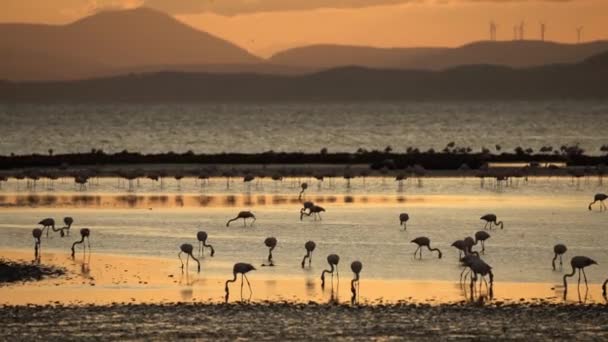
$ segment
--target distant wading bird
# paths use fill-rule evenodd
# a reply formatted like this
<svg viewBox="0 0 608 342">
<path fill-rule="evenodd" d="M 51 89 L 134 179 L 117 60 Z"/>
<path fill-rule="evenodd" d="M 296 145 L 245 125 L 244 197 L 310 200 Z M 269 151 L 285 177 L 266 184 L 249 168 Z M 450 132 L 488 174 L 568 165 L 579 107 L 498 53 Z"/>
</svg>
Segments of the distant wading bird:
<svg viewBox="0 0 608 342">
<path fill-rule="evenodd" d="M 400 223 L 400 227 L 402 225 L 404 228 L 405 231 L 407 228 L 407 222 L 409 219 L 409 215 L 406 213 L 401 213 L 399 216 Z"/>
<path fill-rule="evenodd" d="M 269 248 L 269 252 L 268 259 L 269 264 L 262 264 L 262 266 L 274 266 L 273 260 L 272 257 L 272 252 L 276 246 L 277 244 L 277 239 L 274 237 L 269 237 L 265 239 L 264 244 Z"/>
<path fill-rule="evenodd" d="M 35 259 L 38 259 L 41 242 L 42 230 L 38 228 L 36 228 L 32 230 L 32 234 L 35 242 Z"/>
<path fill-rule="evenodd" d="M 302 260 L 301 267 L 304 268 L 305 266 L 306 259 L 308 259 L 309 268 L 311 264 L 312 254 L 316 247 L 316 245 L 314 241 L 307 241 L 305 244 L 306 254 L 303 258 Z"/>
<path fill-rule="evenodd" d="M 579 271 L 578 286 L 580 286 L 580 276 L 582 272 L 585 282 L 586 288 L 588 285 L 586 275 L 584 269 L 586 267 L 597 263 L 597 262 L 585 256 L 576 256 L 571 259 L 572 272 L 563 276 L 564 290 L 564 297 L 566 296 L 567 290 L 567 278 L 575 275 L 577 268 Z"/>
<path fill-rule="evenodd" d="M 454 242 L 450 245 L 458 249 L 459 251 L 459 261 L 461 257 L 462 257 L 463 251 L 466 257 L 467 253 L 467 245 L 464 240 L 458 240 Z"/>
<path fill-rule="evenodd" d="M 43 226 L 42 231 L 44 232 L 45 228 L 47 233 L 46 235 L 48 239 L 49 233 L 49 229 L 53 229 L 55 232 L 55 223 L 54 219 L 50 218 L 46 218 L 37 223 Z"/>
<path fill-rule="evenodd" d="M 302 207 L 300 211 L 301 215 L 301 220 L 302 218 L 302 213 L 308 210 L 310 214 L 310 211 L 311 209 L 314 205 L 315 204 L 311 201 L 307 201 L 303 202 L 303 209 Z"/>
<path fill-rule="evenodd" d="M 442 252 L 437 248 L 431 248 L 430 245 L 430 239 L 426 237 L 419 237 L 414 239 L 410 242 L 417 244 L 418 246 L 414 253 L 414 257 L 416 257 L 416 254 L 419 250 L 420 260 L 422 257 L 422 247 L 426 247 L 430 251 L 437 251 L 438 253 L 438 258 L 441 259 L 442 257 Z"/>
<path fill-rule="evenodd" d="M 80 229 L 81 240 L 77 241 L 72 244 L 71 251 L 72 251 L 71 256 L 74 257 L 75 253 L 75 246 L 78 244 L 84 243 L 86 237 L 88 248 L 89 246 L 89 253 L 90 251 L 90 238 L 89 240 L 90 234 L 90 229 L 86 228 L 81 228 L 83 229 Z M 83 251 L 86 251 L 86 245 L 83 244 Z"/>
<path fill-rule="evenodd" d="M 309 216 L 311 216 L 311 214 L 316 222 L 318 216 L 319 221 L 320 220 L 322 220 L 321 214 L 319 213 L 324 212 L 325 212 L 325 209 L 323 207 L 315 205 L 313 205 L 309 210 L 309 212 L 307 213 L 303 211 L 301 211 L 301 221 L 304 215 Z"/>
<path fill-rule="evenodd" d="M 358 295 L 360 293 L 359 288 L 359 282 L 360 276 L 359 276 L 362 269 L 362 263 L 359 261 L 355 261 L 351 263 L 351 269 L 355 275 L 355 276 L 351 281 L 351 290 L 352 294 L 351 303 L 352 304 L 354 305 L 357 301 Z"/>
<path fill-rule="evenodd" d="M 67 236 L 69 236 L 70 230 L 71 227 L 74 221 L 72 217 L 64 217 L 64 221 L 65 227 L 64 227 L 60 229 L 61 235 L 61 237 L 64 237 L 64 230 L 68 231 L 67 232 Z"/>
<path fill-rule="evenodd" d="M 474 284 L 478 279 L 478 275 L 481 275 L 481 278 L 485 283 L 489 293 L 490 297 L 492 297 L 493 291 L 493 283 L 494 277 L 492 271 L 492 267 L 486 263 L 480 258 L 476 257 L 471 258 L 468 265 L 472 272 L 471 283 L 471 291 L 472 293 L 474 288 Z M 489 275 L 490 284 L 488 287 L 488 283 L 485 278 L 486 275 Z M 480 292 L 482 284 L 480 280 Z"/>
<path fill-rule="evenodd" d="M 228 283 L 235 282 L 239 273 L 242 275 L 241 280 L 241 297 L 242 299 L 243 282 L 243 278 L 246 280 L 249 287 L 250 293 L 250 299 L 252 295 L 252 291 L 250 283 L 246 275 L 249 272 L 257 269 L 253 265 L 246 263 L 236 263 L 233 268 L 233 274 L 234 278 L 226 281 L 225 286 L 225 290 L 226 294 L 225 297 L 225 301 L 228 302 L 229 298 L 229 290 Z"/>
<path fill-rule="evenodd" d="M 243 219 L 244 225 L 245 228 L 247 226 L 246 221 L 249 218 L 253 219 L 253 220 L 250 225 L 251 226 L 253 225 L 256 220 L 256 218 L 254 214 L 250 211 L 240 211 L 236 217 L 227 221 L 226 226 L 227 228 L 230 224 L 230 223 L 234 221 L 239 219 Z"/>
<path fill-rule="evenodd" d="M 503 222 L 501 221 L 497 221 L 497 216 L 494 214 L 486 214 L 479 219 L 482 220 L 486 221 L 486 224 L 484 225 L 484 229 L 487 229 L 489 224 L 489 228 L 492 229 L 492 225 L 499 226 L 500 226 L 501 229 L 503 229 Z"/>
<path fill-rule="evenodd" d="M 199 255 L 203 256 L 204 252 L 204 248 L 210 248 L 210 256 L 213 257 L 215 252 L 213 246 L 209 244 L 205 243 L 207 242 L 208 234 L 204 231 L 199 231 L 197 234 L 197 238 L 199 242 Z"/>
<path fill-rule="evenodd" d="M 563 264 L 562 261 L 562 255 L 567 251 L 567 247 L 563 244 L 556 244 L 553 249 L 554 249 L 554 257 L 552 260 L 552 264 L 553 270 L 556 270 L 555 263 L 556 260 L 559 255 L 560 263 L 560 269 L 561 269 Z"/>
<path fill-rule="evenodd" d="M 485 251 L 485 240 L 489 239 L 491 237 L 487 232 L 483 231 L 479 231 L 475 233 L 475 243 L 476 245 L 479 241 L 482 247 L 482 248 L 481 252 L 484 253 Z"/>
<path fill-rule="evenodd" d="M 191 244 L 185 243 L 180 246 L 180 251 L 178 254 L 178 258 L 180 259 L 182 271 L 184 267 L 184 264 L 182 260 L 181 255 L 183 253 L 187 254 L 186 269 L 187 270 L 188 268 L 189 258 L 191 258 L 196 261 L 198 265 L 197 270 L 197 272 L 200 272 L 200 263 L 198 259 L 193 255 L 193 247 Z"/>
<path fill-rule="evenodd" d="M 608 199 L 608 195 L 607 195 L 603 193 L 596 193 L 594 197 L 594 201 L 589 204 L 588 208 L 591 212 L 592 208 L 592 205 L 599 201 L 600 211 L 605 211 L 607 210 L 604 200 Z"/>
<path fill-rule="evenodd" d="M 304 193 L 308 187 L 308 184 L 305 182 L 301 184 L 301 191 L 300 191 L 298 199 L 301 200 L 301 197 L 302 199 Z"/>
<path fill-rule="evenodd" d="M 325 273 L 330 273 L 332 277 L 332 285 L 333 283 L 333 278 L 334 268 L 339 282 L 338 262 L 339 264 L 340 257 L 335 254 L 331 254 L 327 256 L 327 261 L 331 268 L 330 270 L 324 270 L 322 273 L 321 278 L 322 284 L 321 282 L 321 286 L 324 290 L 325 282 Z"/>
</svg>

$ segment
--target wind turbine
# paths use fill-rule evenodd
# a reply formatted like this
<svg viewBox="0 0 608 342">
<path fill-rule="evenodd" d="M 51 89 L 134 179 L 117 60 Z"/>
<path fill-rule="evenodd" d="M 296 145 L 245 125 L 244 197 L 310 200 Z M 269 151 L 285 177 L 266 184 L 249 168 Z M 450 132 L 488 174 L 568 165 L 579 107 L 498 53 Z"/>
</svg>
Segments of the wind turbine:
<svg viewBox="0 0 608 342">
<path fill-rule="evenodd" d="M 577 42 L 580 44 L 582 40 L 582 38 L 584 26 L 580 26 L 576 28 L 577 34 Z"/>
<path fill-rule="evenodd" d="M 540 29 L 541 41 L 545 41 L 546 25 L 544 22 L 540 22 Z"/>
</svg>

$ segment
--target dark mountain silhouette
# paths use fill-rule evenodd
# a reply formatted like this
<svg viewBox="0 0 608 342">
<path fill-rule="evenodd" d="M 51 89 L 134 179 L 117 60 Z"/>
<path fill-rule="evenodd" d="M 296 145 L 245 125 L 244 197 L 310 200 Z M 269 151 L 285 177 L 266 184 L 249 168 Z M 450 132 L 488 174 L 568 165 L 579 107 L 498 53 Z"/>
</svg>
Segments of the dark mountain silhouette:
<svg viewBox="0 0 608 342">
<path fill-rule="evenodd" d="M 181 73 L 169 72 L 141 74 L 77 81 L 29 82 L 0 82 L 0 102 L 6 103 L 23 102 L 142 102 L 209 101 L 237 102 L 242 101 L 388 101 L 411 100 L 498 100 L 593 99 L 608 99 L 608 88 L 604 85 L 608 77 L 608 53 L 603 53 L 576 64 L 564 64 L 516 69 L 503 66 L 480 65 L 462 66 L 440 71 L 414 70 L 373 69 L 358 67 L 341 67 L 311 74 L 294 76 L 268 75 L 248 73 Z"/>
<path fill-rule="evenodd" d="M 246 64 L 262 62 L 259 58 L 231 43 L 190 27 L 161 12 L 145 8 L 133 9 L 135 10 L 101 12 L 64 26 L 17 24 L 0 24 L 0 56 L 10 56 L 10 63 L 2 62 L 0 78 L 9 79 L 53 79 L 80 78 L 108 74 L 114 70 L 157 65 L 171 65 Z M 41 61 L 39 65 L 33 62 L 37 60 Z"/>
<path fill-rule="evenodd" d="M 484 41 L 469 44 L 455 48 L 398 48 L 388 49 L 332 45 L 316 45 L 291 49 L 276 54 L 268 60 L 272 63 L 293 66 L 315 68 L 327 68 L 350 65 L 377 68 L 420 69 L 440 70 L 456 66 L 478 64 L 502 65 L 516 68 L 565 63 L 577 63 L 595 54 L 608 50 L 608 41 L 599 41 L 580 44 L 568 44 L 538 41 Z"/>
</svg>

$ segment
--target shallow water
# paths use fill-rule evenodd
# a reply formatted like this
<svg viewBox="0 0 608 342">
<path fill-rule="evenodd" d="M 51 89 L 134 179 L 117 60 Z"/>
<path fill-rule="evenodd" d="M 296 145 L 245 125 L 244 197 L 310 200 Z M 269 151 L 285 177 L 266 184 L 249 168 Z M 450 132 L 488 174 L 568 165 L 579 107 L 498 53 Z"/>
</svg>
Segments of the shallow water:
<svg viewBox="0 0 608 342">
<path fill-rule="evenodd" d="M 354 152 L 360 147 L 368 149 L 382 149 L 390 144 L 396 152 L 403 152 L 408 147 L 443 149 L 448 142 L 455 141 L 458 146 L 470 147 L 477 151 L 483 146 L 493 149 L 495 144 L 501 144 L 504 151 L 512 151 L 516 146 L 530 147 L 536 150 L 545 145 L 552 145 L 555 149 L 564 144 L 579 143 L 589 154 L 600 154 L 599 147 L 605 143 L 605 133 L 608 129 L 608 102 L 581 101 L 515 102 L 444 102 L 368 103 L 318 104 L 313 103 L 267 104 L 224 104 L 124 105 L 12 105 L 0 104 L 0 135 L 2 139 L 0 155 L 39 153 L 46 154 L 50 147 L 57 153 L 72 152 L 87 152 L 94 148 L 110 152 L 129 151 L 146 153 L 191 150 L 197 153 L 288 151 L 317 152 L 326 146 L 331 151 Z"/>
<path fill-rule="evenodd" d="M 550 270 L 554 243 L 563 242 L 570 248 L 564 259 L 564 271 L 569 269 L 569 258 L 575 255 L 586 255 L 596 260 L 600 265 L 587 268 L 587 277 L 591 283 L 601 283 L 608 274 L 608 234 L 604 233 L 608 218 L 608 213 L 586 210 L 594 193 L 606 190 L 596 178 L 573 183 L 570 178 L 537 178 L 500 188 L 487 184 L 481 189 L 478 179 L 424 179 L 421 188 L 415 181 L 399 193 L 393 180 L 369 179 L 364 188 L 361 180 L 351 183 L 349 195 L 359 200 L 326 202 L 321 205 L 327 210 L 319 222 L 309 218 L 299 221 L 300 204 L 295 201 L 298 191 L 287 180 L 275 192 L 293 199 L 286 202 L 264 201 L 264 205 L 236 201 L 234 205 L 201 206 L 194 200 L 191 205 L 137 206 L 120 205 L 46 206 L 39 203 L 0 208 L 0 248 L 33 248 L 31 230 L 41 218 L 54 217 L 60 226 L 62 216 L 72 216 L 75 220 L 71 238 L 60 238 L 57 232 L 42 241 L 44 250 L 68 252 L 81 227 L 90 227 L 93 252 L 162 257 L 177 261 L 178 246 L 186 242 L 196 245 L 196 231 L 203 229 L 209 234 L 209 242 L 217 249 L 215 258 L 205 257 L 204 275 L 223 277 L 230 274 L 233 263 L 243 261 L 260 267 L 269 253 L 263 242 L 266 237 L 275 236 L 279 241 L 274 253 L 276 267 L 261 267 L 257 273 L 265 279 L 303 277 L 299 264 L 305 252 L 303 245 L 308 240 L 314 240 L 317 245 L 313 258 L 313 268 L 319 273 L 327 264 L 324 258 L 332 252 L 341 256 L 340 269 L 342 274 L 350 274 L 350 261 L 361 260 L 364 266 L 362 276 L 369 279 L 458 281 L 460 275 L 457 250 L 450 246 L 453 241 L 472 235 L 484 226 L 479 216 L 493 211 L 505 224 L 505 228 L 491 230 L 483 259 L 493 266 L 496 282 L 535 282 L 560 284 L 563 273 Z M 416 246 L 409 241 L 418 236 L 429 236 L 432 245 L 443 250 L 443 259 L 425 250 L 421 261 L 412 258 Z M 306 193 L 307 199 L 334 197 L 345 199 L 344 184 L 336 181 L 333 188 L 318 190 L 312 185 Z M 244 228 L 241 221 L 225 226 L 226 220 L 245 209 L 252 209 L 258 217 L 253 227 Z M 270 180 L 258 191 L 253 184 L 248 194 L 254 198 L 262 195 L 272 198 L 266 191 L 273 186 Z M 406 232 L 398 225 L 398 214 L 407 211 L 411 217 Z M 115 180 L 102 180 L 98 189 L 108 196 L 121 196 L 116 189 L 106 192 L 103 183 L 116 184 Z M 201 196 L 195 193 L 180 194 L 173 190 L 165 190 L 165 196 Z M 4 198 L 27 193 L 4 190 Z M 183 179 L 181 187 L 195 186 L 192 179 Z M 215 185 L 213 179 L 209 186 L 225 187 L 225 180 Z M 66 192 L 46 192 L 68 197 Z M 141 197 L 147 198 L 147 182 Z M 217 192 L 214 196 L 225 197 L 227 193 Z M 93 188 L 83 193 L 94 195 Z"/>
</svg>

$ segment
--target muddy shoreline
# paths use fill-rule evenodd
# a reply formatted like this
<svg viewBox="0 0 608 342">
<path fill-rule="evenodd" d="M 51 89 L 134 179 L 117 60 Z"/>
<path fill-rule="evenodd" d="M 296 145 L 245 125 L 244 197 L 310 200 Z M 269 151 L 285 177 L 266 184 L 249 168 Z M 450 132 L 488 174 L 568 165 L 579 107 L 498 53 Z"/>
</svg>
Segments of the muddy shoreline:
<svg viewBox="0 0 608 342">
<path fill-rule="evenodd" d="M 545 340 L 562 339 L 595 340 L 608 338 L 608 321 L 607 308 L 604 304 L 587 305 L 532 304 L 528 303 L 481 306 L 469 304 L 447 304 L 436 306 L 403 303 L 391 305 L 357 306 L 317 304 L 268 303 L 258 304 L 174 304 L 160 305 L 60 306 L 4 306 L 0 311 L 0 327 L 3 332 L 1 340 L 32 340 L 37 338 L 71 340 L 115 340 L 128 339 L 151 340 L 196 339 L 233 340 L 238 338 L 257 340 L 304 340 L 409 339 L 421 340 L 436 339 L 457 339 L 474 340 L 491 338 L 525 340 Z"/>
</svg>

